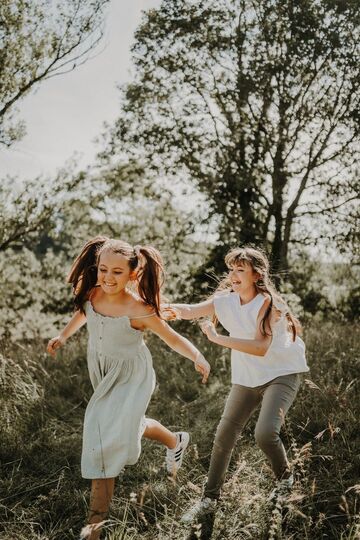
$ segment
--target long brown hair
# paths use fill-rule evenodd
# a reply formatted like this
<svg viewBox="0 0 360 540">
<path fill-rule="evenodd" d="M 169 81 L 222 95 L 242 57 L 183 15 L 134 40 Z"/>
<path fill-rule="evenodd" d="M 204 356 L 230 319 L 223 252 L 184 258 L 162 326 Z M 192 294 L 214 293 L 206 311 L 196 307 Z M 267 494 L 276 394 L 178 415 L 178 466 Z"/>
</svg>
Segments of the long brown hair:
<svg viewBox="0 0 360 540">
<path fill-rule="evenodd" d="M 160 308 L 161 298 L 161 289 L 164 279 L 164 268 L 162 259 L 159 251 L 151 246 L 142 246 L 138 245 L 134 247 L 128 243 L 123 241 L 109 238 L 105 236 L 97 236 L 86 243 L 77 257 L 74 262 L 67 277 L 67 282 L 72 284 L 74 293 L 74 301 L 76 309 L 84 313 L 84 305 L 97 282 L 97 269 L 101 254 L 106 250 L 123 255 L 127 259 L 131 271 L 136 271 L 136 281 L 137 291 L 141 299 L 148 305 L 152 307 L 158 316 L 161 316 Z"/>
<path fill-rule="evenodd" d="M 262 335 L 269 335 L 266 328 L 270 328 L 269 320 L 274 306 L 274 301 L 281 304 L 287 320 L 289 329 L 292 333 L 294 341 L 296 338 L 297 334 L 301 332 L 301 326 L 299 321 L 291 312 L 285 301 L 278 292 L 270 277 L 270 266 L 268 258 L 265 252 L 260 249 L 249 246 L 231 249 L 225 256 L 225 263 L 228 268 L 241 264 L 249 264 L 254 272 L 256 272 L 259 276 L 258 280 L 254 283 L 258 293 L 267 294 L 270 298 L 270 303 L 260 324 Z M 219 284 L 216 290 L 231 290 L 232 288 L 229 277 L 225 277 Z"/>
</svg>

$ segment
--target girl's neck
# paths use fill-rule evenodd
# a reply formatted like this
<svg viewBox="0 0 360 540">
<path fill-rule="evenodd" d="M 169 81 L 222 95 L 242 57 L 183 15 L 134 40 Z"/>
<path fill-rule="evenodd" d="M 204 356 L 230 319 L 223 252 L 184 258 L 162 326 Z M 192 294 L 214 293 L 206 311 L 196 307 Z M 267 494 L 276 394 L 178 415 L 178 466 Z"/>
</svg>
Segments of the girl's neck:
<svg viewBox="0 0 360 540">
<path fill-rule="evenodd" d="M 104 300 L 110 304 L 115 304 L 122 303 L 126 302 L 129 298 L 129 294 L 127 290 L 126 289 L 122 289 L 121 291 L 115 294 L 108 294 L 101 290 L 100 293 L 99 297 Z"/>
<path fill-rule="evenodd" d="M 251 287 L 251 288 L 245 290 L 240 293 L 239 294 L 241 304 L 244 305 L 250 302 L 256 297 L 258 293 L 256 288 L 255 287 Z"/>
</svg>

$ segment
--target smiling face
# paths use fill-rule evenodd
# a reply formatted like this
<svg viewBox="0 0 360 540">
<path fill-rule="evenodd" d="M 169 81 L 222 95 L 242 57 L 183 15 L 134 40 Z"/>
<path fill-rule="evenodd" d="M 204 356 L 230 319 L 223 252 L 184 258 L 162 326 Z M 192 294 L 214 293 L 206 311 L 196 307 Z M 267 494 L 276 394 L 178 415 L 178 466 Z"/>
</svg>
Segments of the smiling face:
<svg viewBox="0 0 360 540">
<path fill-rule="evenodd" d="M 256 292 L 255 282 L 259 279 L 259 274 L 254 271 L 250 263 L 244 261 L 233 265 L 229 266 L 229 278 L 231 282 L 232 287 L 234 291 L 240 294 L 246 292 Z"/>
<path fill-rule="evenodd" d="M 101 254 L 98 263 L 98 268 L 97 275 L 98 283 L 105 294 L 114 295 L 112 294 L 117 294 L 124 290 L 128 282 L 135 278 L 135 273 L 130 268 L 128 259 L 123 255 L 106 249 Z"/>
</svg>

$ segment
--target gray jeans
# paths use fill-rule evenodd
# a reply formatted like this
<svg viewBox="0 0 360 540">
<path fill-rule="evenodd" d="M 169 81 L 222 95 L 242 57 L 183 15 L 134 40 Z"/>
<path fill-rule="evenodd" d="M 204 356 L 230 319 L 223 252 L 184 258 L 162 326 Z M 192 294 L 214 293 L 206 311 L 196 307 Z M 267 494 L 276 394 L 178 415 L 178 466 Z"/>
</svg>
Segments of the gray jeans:
<svg viewBox="0 0 360 540">
<path fill-rule="evenodd" d="M 269 459 L 273 470 L 278 479 L 289 472 L 289 465 L 284 447 L 279 435 L 286 414 L 294 400 L 300 385 L 300 377 L 298 373 L 278 377 L 261 386 L 252 388 L 234 384 L 227 399 L 224 411 L 217 429 L 213 446 L 208 477 L 204 492 L 204 497 L 218 498 L 223 484 L 234 446 L 242 430 L 261 402 L 261 408 L 255 431 L 255 438 L 257 443 Z"/>
</svg>

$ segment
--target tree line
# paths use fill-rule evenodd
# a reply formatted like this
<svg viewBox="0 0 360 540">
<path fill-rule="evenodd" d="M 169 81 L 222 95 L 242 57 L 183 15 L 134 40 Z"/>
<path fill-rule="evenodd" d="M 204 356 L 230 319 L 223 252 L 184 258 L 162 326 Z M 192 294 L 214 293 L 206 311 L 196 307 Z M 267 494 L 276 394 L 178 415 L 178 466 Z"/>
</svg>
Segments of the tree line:
<svg viewBox="0 0 360 540">
<path fill-rule="evenodd" d="M 23 191 L 11 195 L 12 181 L 3 180 L 1 186 L 2 221 L 0 225 L 0 250 L 22 245 L 28 236 L 35 238 L 61 228 L 63 217 L 61 193 L 73 193 L 75 206 L 80 184 L 93 209 L 98 209 L 109 230 L 115 235 L 134 222 L 139 211 L 153 224 L 153 214 L 157 215 L 157 230 L 145 229 L 155 241 L 163 234 L 160 224 L 162 217 L 174 225 L 171 237 L 175 249 L 196 250 L 194 233 L 212 228 L 217 240 L 211 241 L 202 273 L 221 269 L 223 252 L 229 245 L 253 242 L 263 245 L 271 254 L 275 269 L 280 271 L 288 269 L 291 250 L 322 242 L 351 253 L 355 251 L 359 182 L 357 161 L 359 136 L 359 32 L 360 4 L 354 0 L 267 0 L 208 0 L 189 3 L 184 0 L 163 0 L 159 8 L 146 11 L 135 34 L 132 50 L 134 77 L 123 89 L 119 116 L 104 133 L 98 167 L 75 176 L 60 174 L 55 182 L 29 181 Z M 102 39 L 107 0 L 66 0 L 47 13 L 46 2 L 6 1 L 0 8 L 2 86 L 0 90 L 0 140 L 3 145 L 10 145 L 24 134 L 24 125 L 17 118 L 16 105 L 47 78 L 72 70 L 86 60 Z M 202 206 L 197 211 L 192 197 L 179 209 L 177 193 L 188 186 L 202 197 Z"/>
</svg>

